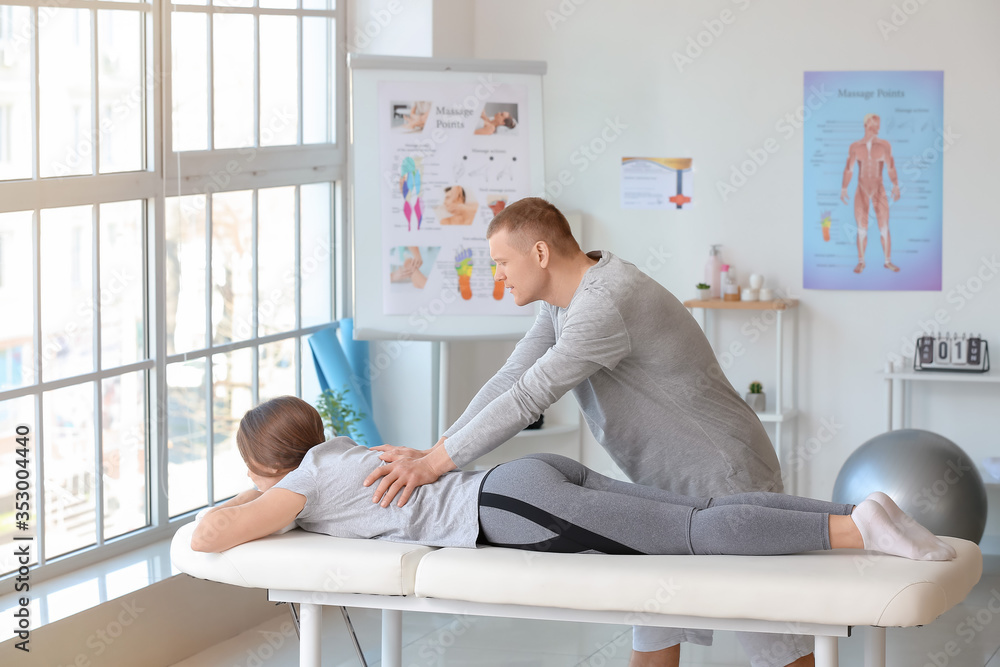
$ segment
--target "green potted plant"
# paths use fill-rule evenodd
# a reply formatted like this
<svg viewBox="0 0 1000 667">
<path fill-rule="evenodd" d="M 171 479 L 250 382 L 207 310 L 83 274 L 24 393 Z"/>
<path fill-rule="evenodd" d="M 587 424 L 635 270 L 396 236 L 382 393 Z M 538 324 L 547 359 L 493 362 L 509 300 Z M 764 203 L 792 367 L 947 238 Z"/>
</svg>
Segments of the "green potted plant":
<svg viewBox="0 0 1000 667">
<path fill-rule="evenodd" d="M 745 399 L 748 405 L 757 412 L 762 412 L 766 411 L 766 396 L 763 391 L 762 384 L 757 381 L 752 381 L 749 386 L 749 392 L 746 394 Z"/>
<path fill-rule="evenodd" d="M 711 297 L 711 290 L 710 285 L 703 282 L 699 282 L 696 286 L 697 291 L 699 300 L 709 300 Z"/>
<path fill-rule="evenodd" d="M 316 407 L 321 416 L 329 437 L 344 436 L 350 437 L 360 444 L 367 445 L 364 437 L 353 428 L 367 417 L 366 413 L 358 413 L 346 398 L 350 389 L 346 384 L 341 392 L 329 388 L 321 393 L 317 400 Z"/>
</svg>

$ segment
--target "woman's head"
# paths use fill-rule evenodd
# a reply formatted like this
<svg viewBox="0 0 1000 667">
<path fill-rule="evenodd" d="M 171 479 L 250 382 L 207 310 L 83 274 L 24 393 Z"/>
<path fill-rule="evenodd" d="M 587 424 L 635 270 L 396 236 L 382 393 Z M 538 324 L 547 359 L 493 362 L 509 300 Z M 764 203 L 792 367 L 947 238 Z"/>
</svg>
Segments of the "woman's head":
<svg viewBox="0 0 1000 667">
<path fill-rule="evenodd" d="M 280 476 L 297 467 L 310 448 L 326 441 L 322 419 L 316 408 L 295 396 L 282 396 L 264 402 L 248 411 L 241 420 L 236 436 L 238 449 L 252 476 L 268 478 Z M 254 478 L 255 483 L 261 484 Z"/>
</svg>

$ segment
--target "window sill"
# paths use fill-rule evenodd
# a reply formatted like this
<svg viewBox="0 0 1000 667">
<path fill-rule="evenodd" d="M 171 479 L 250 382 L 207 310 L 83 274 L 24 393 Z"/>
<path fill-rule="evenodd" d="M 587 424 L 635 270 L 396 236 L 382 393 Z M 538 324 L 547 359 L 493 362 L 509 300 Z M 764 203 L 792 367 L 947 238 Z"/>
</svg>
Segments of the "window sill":
<svg viewBox="0 0 1000 667">
<path fill-rule="evenodd" d="M 30 582 L 30 591 L 20 593 L 14 592 L 0 596 L 0 618 L 10 619 L 20 596 L 30 597 L 31 631 L 170 578 L 180 572 L 171 566 L 170 547 L 171 538 L 167 537 L 144 546 L 36 584 Z M 13 623 L 0 623 L 0 643 L 14 637 Z"/>
</svg>

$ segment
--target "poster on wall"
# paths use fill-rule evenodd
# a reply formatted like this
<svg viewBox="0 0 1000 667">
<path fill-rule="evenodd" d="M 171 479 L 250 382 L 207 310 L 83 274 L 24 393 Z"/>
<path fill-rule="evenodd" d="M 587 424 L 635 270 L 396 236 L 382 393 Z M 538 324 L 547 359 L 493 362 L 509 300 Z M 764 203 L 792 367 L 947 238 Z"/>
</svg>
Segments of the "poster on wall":
<svg viewBox="0 0 1000 667">
<path fill-rule="evenodd" d="M 437 315 L 523 315 L 531 310 L 516 305 L 512 297 L 493 279 L 496 268 L 490 258 L 486 232 L 489 221 L 509 203 L 530 195 L 527 89 L 522 85 L 494 84 L 484 100 L 482 84 L 475 83 L 381 82 L 379 88 L 382 237 L 382 271 L 390 278 L 383 283 L 383 313 L 390 315 L 406 315 L 426 309 Z"/>
<path fill-rule="evenodd" d="M 621 164 L 621 208 L 629 210 L 684 210 L 692 207 L 693 179 L 691 158 L 669 158 L 623 157 Z"/>
<path fill-rule="evenodd" d="M 940 290 L 942 283 L 942 194 L 943 154 L 951 140 L 943 122 L 943 71 L 852 72 L 806 72 L 804 78 L 805 99 L 804 136 L 804 287 L 810 289 L 879 290 Z"/>
</svg>

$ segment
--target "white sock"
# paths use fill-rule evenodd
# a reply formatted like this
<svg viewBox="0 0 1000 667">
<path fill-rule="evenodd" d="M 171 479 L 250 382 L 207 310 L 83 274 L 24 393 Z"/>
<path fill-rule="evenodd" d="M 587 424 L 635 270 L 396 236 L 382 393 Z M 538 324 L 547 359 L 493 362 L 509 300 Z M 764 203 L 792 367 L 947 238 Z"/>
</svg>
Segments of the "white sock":
<svg viewBox="0 0 1000 667">
<path fill-rule="evenodd" d="M 851 516 L 862 536 L 865 549 L 874 550 L 915 560 L 949 560 L 951 557 L 946 549 L 942 548 L 943 544 L 928 532 L 932 540 L 914 539 L 902 531 L 890 518 L 885 509 L 873 500 L 866 500 L 855 507 Z"/>
<path fill-rule="evenodd" d="M 904 533 L 913 540 L 918 541 L 928 540 L 932 538 L 938 542 L 953 559 L 958 555 L 953 547 L 937 537 L 913 518 L 907 514 L 885 493 L 877 491 L 870 494 L 866 499 L 875 501 L 884 509 L 893 523 Z"/>
</svg>

